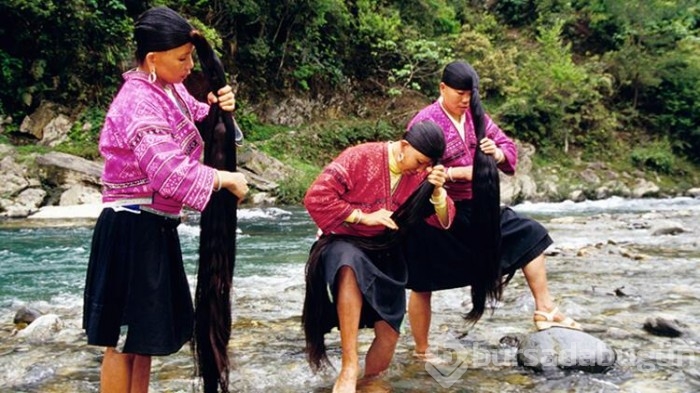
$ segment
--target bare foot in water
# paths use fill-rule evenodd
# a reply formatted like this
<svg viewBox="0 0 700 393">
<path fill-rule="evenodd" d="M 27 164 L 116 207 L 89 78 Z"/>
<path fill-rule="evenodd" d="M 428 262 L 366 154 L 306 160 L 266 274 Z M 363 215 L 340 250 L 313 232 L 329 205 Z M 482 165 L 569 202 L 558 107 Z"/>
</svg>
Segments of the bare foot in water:
<svg viewBox="0 0 700 393">
<path fill-rule="evenodd" d="M 332 393 L 355 393 L 356 389 L 357 381 L 359 373 L 359 367 L 346 367 L 341 369 L 340 373 L 334 385 Z"/>
<path fill-rule="evenodd" d="M 362 378 L 358 381 L 357 388 L 357 393 L 388 393 L 392 391 L 391 387 L 389 383 L 382 379 L 384 373 L 380 373 L 372 376 L 366 376 Z"/>
</svg>

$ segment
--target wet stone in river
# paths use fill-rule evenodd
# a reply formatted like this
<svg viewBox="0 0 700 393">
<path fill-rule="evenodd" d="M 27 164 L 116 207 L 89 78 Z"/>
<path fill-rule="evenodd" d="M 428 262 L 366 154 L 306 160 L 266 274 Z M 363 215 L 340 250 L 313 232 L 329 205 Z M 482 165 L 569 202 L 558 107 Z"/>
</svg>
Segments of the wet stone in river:
<svg viewBox="0 0 700 393">
<path fill-rule="evenodd" d="M 562 328 L 553 328 L 530 334 L 523 338 L 518 348 L 517 359 L 518 365 L 538 371 L 545 371 L 554 369 L 573 370 L 578 370 L 595 373 L 602 373 L 613 367 L 617 357 L 615 351 L 603 341 L 585 332 Z"/>
</svg>

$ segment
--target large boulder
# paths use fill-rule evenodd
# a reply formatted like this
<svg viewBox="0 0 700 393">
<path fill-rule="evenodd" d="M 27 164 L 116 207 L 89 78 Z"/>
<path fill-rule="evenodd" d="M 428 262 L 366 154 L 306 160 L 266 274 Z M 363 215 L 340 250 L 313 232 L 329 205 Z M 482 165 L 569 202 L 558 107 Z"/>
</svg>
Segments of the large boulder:
<svg viewBox="0 0 700 393">
<path fill-rule="evenodd" d="M 518 365 L 539 371 L 544 371 L 556 369 L 573 370 L 578 370 L 595 373 L 602 373 L 612 368 L 616 361 L 616 352 L 604 342 L 582 331 L 555 327 L 528 335 L 523 339 L 518 348 L 517 357 Z"/>
<path fill-rule="evenodd" d="M 19 129 L 19 133 L 29 135 L 38 140 L 40 144 L 47 146 L 55 146 L 64 140 L 72 127 L 72 123 L 70 119 L 66 114 L 68 110 L 60 105 L 47 101 L 43 101 L 35 111 L 34 113 L 25 117 L 22 122 Z"/>
<path fill-rule="evenodd" d="M 98 162 L 91 161 L 80 157 L 56 151 L 37 156 L 35 161 L 43 170 L 43 175 L 48 183 L 54 185 L 79 184 L 84 184 L 100 186 L 100 179 L 103 169 L 103 164 Z"/>
</svg>

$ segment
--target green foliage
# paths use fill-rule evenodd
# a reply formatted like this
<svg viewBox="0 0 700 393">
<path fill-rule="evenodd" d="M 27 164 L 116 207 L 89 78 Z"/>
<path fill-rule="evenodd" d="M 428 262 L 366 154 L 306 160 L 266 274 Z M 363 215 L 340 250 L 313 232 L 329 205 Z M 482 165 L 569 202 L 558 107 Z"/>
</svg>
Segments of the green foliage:
<svg viewBox="0 0 700 393">
<path fill-rule="evenodd" d="M 399 10 L 391 6 L 384 6 L 385 3 L 375 0 L 359 0 L 356 2 L 357 12 L 357 29 L 358 37 L 364 41 L 369 42 L 376 40 L 385 40 L 396 41 L 400 39 L 400 27 L 402 23 L 401 16 Z"/>
<path fill-rule="evenodd" d="M 422 35 L 429 37 L 444 35 L 451 35 L 457 33 L 460 27 L 459 21 L 456 18 L 456 10 L 444 0 L 422 0 L 418 1 L 408 1 L 396 2 L 400 12 L 401 20 L 411 25 L 413 29 L 418 29 Z"/>
<path fill-rule="evenodd" d="M 654 141 L 635 148 L 631 152 L 630 158 L 635 166 L 644 168 L 666 174 L 672 174 L 676 169 L 676 160 L 670 144 L 668 140 L 664 140 Z"/>
<path fill-rule="evenodd" d="M 505 127 L 515 136 L 543 148 L 559 148 L 566 152 L 572 143 L 596 149 L 598 144 L 605 144 L 615 126 L 614 118 L 605 111 L 602 100 L 606 91 L 607 79 L 604 74 L 593 74 L 585 67 L 577 65 L 573 62 L 569 44 L 563 44 L 560 38 L 562 22 L 554 24 L 551 28 L 541 28 L 538 40 L 537 54 L 534 51 L 524 55 L 517 79 L 507 92 L 508 97 L 501 109 L 501 118 L 506 121 Z"/>
<path fill-rule="evenodd" d="M 521 27 L 533 23 L 537 17 L 537 12 L 536 5 L 534 0 L 500 0 L 495 2 L 492 11 L 504 22 L 514 27 Z"/>
<path fill-rule="evenodd" d="M 507 88 L 514 83 L 517 78 L 517 58 L 519 54 L 516 47 L 504 45 L 497 49 L 492 42 L 487 34 L 481 33 L 465 26 L 456 41 L 455 50 L 455 57 L 467 60 L 477 70 L 480 80 L 480 92 L 484 98 L 491 96 L 504 97 L 507 93 Z"/>
<path fill-rule="evenodd" d="M 89 107 L 81 114 L 73 125 L 65 141 L 55 148 L 56 150 L 93 160 L 98 159 L 100 155 L 98 150 L 99 134 L 104 123 L 105 113 L 103 109 L 94 107 Z"/>
<path fill-rule="evenodd" d="M 403 131 L 395 128 L 383 121 L 361 120 L 351 121 L 332 121 L 314 124 L 305 129 L 276 134 L 261 145 L 261 149 L 276 157 L 299 160 L 317 165 L 322 167 L 329 162 L 340 152 L 348 147 L 365 142 L 394 140 L 400 137 Z"/>
<path fill-rule="evenodd" d="M 132 65 L 132 27 L 134 18 L 150 6 L 168 5 L 188 18 L 213 44 L 238 87 L 239 108 L 236 115 L 249 141 L 277 141 L 279 146 L 269 147 L 283 155 L 297 154 L 301 143 L 321 149 L 321 158 L 314 152 L 301 152 L 297 155 L 311 162 L 326 162 L 345 146 L 369 139 L 394 139 L 401 133 L 385 123 L 373 119 L 309 126 L 310 135 L 295 135 L 288 128 L 266 125 L 254 111 L 272 97 L 298 94 L 313 98 L 345 93 L 351 85 L 359 100 L 370 94 L 398 95 L 412 89 L 434 97 L 442 66 L 455 57 L 471 62 L 480 74 L 482 92 L 489 105 L 487 110 L 510 135 L 536 144 L 540 154 L 566 157 L 565 150 L 575 151 L 582 157 L 614 157 L 622 148 L 617 137 L 623 129 L 631 140 L 668 138 L 671 150 L 700 162 L 700 11 L 696 0 L 511 0 L 485 1 L 429 0 L 408 1 L 384 0 L 290 0 L 282 2 L 271 0 L 140 0 L 124 2 L 119 0 L 1 0 L 0 5 L 0 112 L 19 122 L 44 99 L 81 111 L 85 107 L 105 108 L 121 82 L 121 73 Z M 88 147 L 97 132 L 74 131 L 62 148 L 87 156 L 97 154 Z"/>
<path fill-rule="evenodd" d="M 657 88 L 653 88 L 641 96 L 647 113 L 653 114 L 652 123 L 654 133 L 662 137 L 666 136 L 673 141 L 673 151 L 685 153 L 693 162 L 700 163 L 700 41 L 694 40 L 685 40 L 678 43 L 678 48 L 670 52 L 660 61 L 663 65 L 660 72 L 661 82 Z"/>
<path fill-rule="evenodd" d="M 127 44 L 131 34 L 131 21 L 127 19 L 124 3 L 120 1 L 72 0 L 63 1 L 15 0 L 6 0 L 0 4 L 0 14 L 3 18 L 0 29 L 3 36 L 13 38 L 0 43 L 0 67 L 2 67 L 3 87 L 0 91 L 0 102 L 7 113 L 16 115 L 27 109 L 36 107 L 40 101 L 46 99 L 64 104 L 73 105 L 90 102 L 107 102 L 118 85 L 120 70 L 129 54 Z"/>
<path fill-rule="evenodd" d="M 388 70 L 385 77 L 388 83 L 387 93 L 392 96 L 401 94 L 402 90 L 407 89 L 418 91 L 424 90 L 429 91 L 435 89 L 435 80 L 439 78 L 439 72 L 440 65 L 445 64 L 452 58 L 449 47 L 439 42 L 429 40 L 420 39 L 416 40 L 405 40 L 400 42 L 388 41 L 379 41 L 373 48 L 373 54 L 378 63 L 393 63 L 393 66 L 387 64 Z M 386 60 L 391 57 L 391 61 Z"/>
<path fill-rule="evenodd" d="M 304 195 L 309 187 L 320 171 L 319 168 L 293 159 L 292 162 L 286 162 L 298 170 L 295 175 L 289 177 L 284 181 L 280 183 L 278 188 L 275 193 L 276 198 L 280 204 L 296 205 L 302 203 Z"/>
</svg>

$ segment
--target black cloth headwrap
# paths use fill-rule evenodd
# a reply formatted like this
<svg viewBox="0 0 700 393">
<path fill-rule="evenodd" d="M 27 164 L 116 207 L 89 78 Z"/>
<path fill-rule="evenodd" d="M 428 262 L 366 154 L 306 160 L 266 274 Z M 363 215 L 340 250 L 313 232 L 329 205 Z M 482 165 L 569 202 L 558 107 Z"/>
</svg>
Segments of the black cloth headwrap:
<svg viewBox="0 0 700 393">
<path fill-rule="evenodd" d="M 137 46 L 137 56 L 142 59 L 149 52 L 159 52 L 169 50 L 183 45 L 191 41 L 191 33 L 194 29 L 190 23 L 176 12 L 169 8 L 164 6 L 149 9 L 139 16 L 135 24 L 134 35 Z"/>
<path fill-rule="evenodd" d="M 479 83 L 478 75 L 471 65 L 463 61 L 457 61 L 450 62 L 444 69 L 442 77 L 442 82 L 453 89 L 469 91 L 478 88 L 478 81 Z"/>
<path fill-rule="evenodd" d="M 434 121 L 422 121 L 412 125 L 410 129 L 404 134 L 403 139 L 410 143 L 414 148 L 429 158 L 435 163 L 440 159 L 445 149 L 445 142 L 442 130 Z"/>
</svg>

